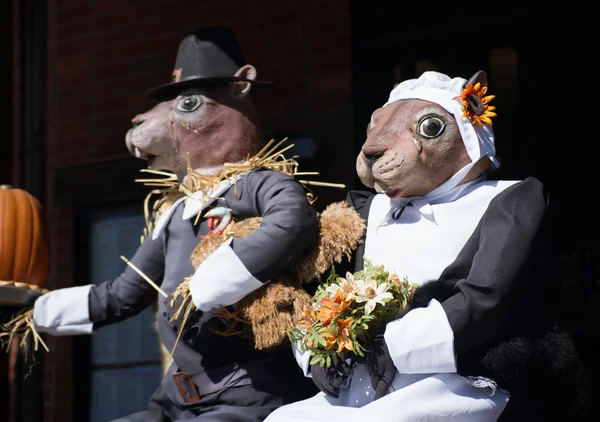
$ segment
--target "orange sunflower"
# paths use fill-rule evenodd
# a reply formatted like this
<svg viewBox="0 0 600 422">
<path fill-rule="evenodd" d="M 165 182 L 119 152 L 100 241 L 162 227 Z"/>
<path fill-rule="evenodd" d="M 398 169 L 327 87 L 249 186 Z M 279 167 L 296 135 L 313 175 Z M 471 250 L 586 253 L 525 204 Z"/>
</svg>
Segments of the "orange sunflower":
<svg viewBox="0 0 600 422">
<path fill-rule="evenodd" d="M 498 115 L 493 111 L 497 108 L 488 104 L 496 97 L 493 95 L 486 96 L 487 90 L 487 86 L 483 86 L 479 81 L 478 83 L 466 85 L 459 98 L 464 107 L 463 118 L 467 118 L 480 125 L 480 126 L 484 123 L 492 126 L 492 118 Z"/>
<path fill-rule="evenodd" d="M 350 326 L 354 320 L 351 317 L 346 319 L 337 319 L 337 326 L 335 331 L 330 333 L 326 340 L 325 350 L 329 350 L 336 342 L 338 344 L 338 348 L 336 352 L 339 353 L 343 351 L 344 349 L 352 351 L 353 347 L 352 339 L 350 337 Z"/>
</svg>

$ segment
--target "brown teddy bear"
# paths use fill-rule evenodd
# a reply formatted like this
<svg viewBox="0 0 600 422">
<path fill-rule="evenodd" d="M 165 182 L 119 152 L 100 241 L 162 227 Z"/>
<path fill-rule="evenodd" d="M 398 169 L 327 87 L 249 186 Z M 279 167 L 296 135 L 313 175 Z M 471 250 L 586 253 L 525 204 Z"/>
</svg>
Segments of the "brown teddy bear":
<svg viewBox="0 0 600 422">
<path fill-rule="evenodd" d="M 303 310 L 310 305 L 311 297 L 303 285 L 307 283 L 316 282 L 336 263 L 341 263 L 344 257 L 349 258 L 351 253 L 356 249 L 365 229 L 365 223 L 358 213 L 345 202 L 335 202 L 326 207 L 323 212 L 318 215 L 319 229 L 318 241 L 314 248 L 308 253 L 294 266 L 263 287 L 246 296 L 239 302 L 232 306 L 233 311 L 221 307 L 220 315 L 231 319 L 231 323 L 221 335 L 243 335 L 251 341 L 256 349 L 270 349 L 288 344 L 287 332 L 301 317 Z M 230 210 L 223 208 L 215 208 L 204 215 L 211 220 L 208 225 L 214 228 L 202 238 L 193 252 L 191 259 L 194 269 L 198 268 L 200 264 L 230 237 L 240 238 L 250 234 L 260 227 L 262 217 L 253 217 L 238 221 L 232 221 Z M 189 294 L 189 278 L 183 282 L 172 296 L 174 300 L 180 297 L 184 298 L 180 306 L 180 312 L 193 312 L 194 308 Z M 242 323 L 242 329 L 236 331 L 237 323 Z"/>
</svg>

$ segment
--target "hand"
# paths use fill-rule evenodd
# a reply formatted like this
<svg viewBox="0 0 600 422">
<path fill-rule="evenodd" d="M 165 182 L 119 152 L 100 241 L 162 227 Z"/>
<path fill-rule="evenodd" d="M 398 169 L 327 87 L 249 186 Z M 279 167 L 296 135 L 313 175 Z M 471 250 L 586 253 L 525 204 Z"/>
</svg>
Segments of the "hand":
<svg viewBox="0 0 600 422">
<path fill-rule="evenodd" d="M 386 395 L 390 386 L 392 383 L 397 370 L 392 360 L 388 349 L 384 339 L 383 335 L 377 335 L 372 343 L 370 351 L 365 355 L 361 361 L 366 367 L 371 379 L 371 384 L 375 391 L 374 401 Z"/>
<path fill-rule="evenodd" d="M 338 364 L 334 366 L 328 367 L 317 364 L 312 364 L 311 369 L 312 379 L 314 383 L 322 392 L 331 397 L 338 398 L 340 393 L 340 388 L 342 388 L 348 379 L 352 371 L 352 367 L 343 361 L 338 361 Z"/>
<path fill-rule="evenodd" d="M 184 330 L 196 324 L 201 317 L 203 312 L 197 309 L 189 297 L 185 304 L 183 295 L 178 295 L 175 299 L 171 294 L 164 299 L 165 311 L 165 316 L 175 329 L 180 330 Z M 185 318 L 188 309 L 191 309 L 187 318 Z"/>
</svg>

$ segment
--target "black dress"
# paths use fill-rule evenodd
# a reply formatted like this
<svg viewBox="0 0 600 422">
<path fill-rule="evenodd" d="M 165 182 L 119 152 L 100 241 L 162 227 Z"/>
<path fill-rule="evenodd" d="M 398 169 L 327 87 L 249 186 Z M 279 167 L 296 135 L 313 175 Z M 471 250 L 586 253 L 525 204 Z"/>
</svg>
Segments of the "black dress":
<svg viewBox="0 0 600 422">
<path fill-rule="evenodd" d="M 556 281 L 551 271 L 551 237 L 552 211 L 548 194 L 539 180 L 530 177 L 505 189 L 492 200 L 476 228 L 453 263 L 444 270 L 439 279 L 427 282 L 417 288 L 410 307 L 425 307 L 433 297 L 442 304 L 453 332 L 457 371 L 462 376 L 483 376 L 491 379 L 510 392 L 511 397 L 499 421 L 593 421 L 592 405 L 589 395 L 590 381 L 568 332 L 556 323 Z M 346 200 L 367 220 L 374 193 L 365 191 L 350 191 Z M 354 256 L 353 271 L 363 269 L 364 239 Z"/>
</svg>

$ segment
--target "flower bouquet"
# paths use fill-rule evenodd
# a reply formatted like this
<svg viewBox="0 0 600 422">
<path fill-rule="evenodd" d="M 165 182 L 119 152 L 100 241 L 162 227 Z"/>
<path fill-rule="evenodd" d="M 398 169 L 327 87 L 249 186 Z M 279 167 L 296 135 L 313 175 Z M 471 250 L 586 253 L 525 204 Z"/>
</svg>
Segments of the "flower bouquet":
<svg viewBox="0 0 600 422">
<path fill-rule="evenodd" d="M 366 259 L 364 269 L 353 274 L 349 272 L 342 278 L 332 270 L 327 280 L 317 288 L 310 308 L 304 310 L 302 318 L 295 327 L 289 330 L 288 335 L 293 344 L 302 352 L 309 350 L 312 357 L 310 363 L 329 367 L 337 364 L 338 360 L 344 360 L 352 354 L 363 357 L 369 349 L 369 343 L 377 334 L 382 332 L 388 322 L 397 318 L 406 311 L 416 286 L 410 283 L 405 276 L 401 281 L 398 275 L 386 271 L 383 265 L 374 265 Z"/>
</svg>

